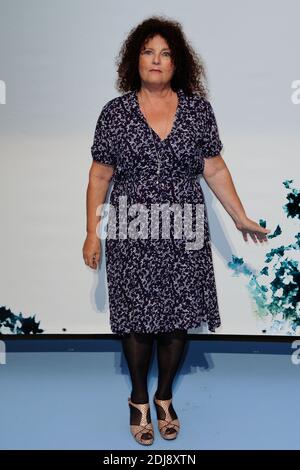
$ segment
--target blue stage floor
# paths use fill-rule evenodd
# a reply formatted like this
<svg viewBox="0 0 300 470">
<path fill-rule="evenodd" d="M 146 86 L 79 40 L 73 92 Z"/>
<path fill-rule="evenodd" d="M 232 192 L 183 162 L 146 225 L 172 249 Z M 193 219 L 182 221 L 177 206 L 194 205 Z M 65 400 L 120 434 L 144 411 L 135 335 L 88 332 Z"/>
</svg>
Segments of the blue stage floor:
<svg viewBox="0 0 300 470">
<path fill-rule="evenodd" d="M 0 365 L 1 398 L 0 403 L 1 428 L 0 433 L 0 449 L 148 449 L 136 443 L 129 432 L 129 411 L 127 401 L 130 391 L 128 371 L 120 350 L 120 344 L 118 340 L 105 341 L 103 351 L 73 352 L 7 352 L 6 364 Z M 193 341 L 188 344 L 187 353 L 174 387 L 174 406 L 181 421 L 182 428 L 177 439 L 169 442 L 162 439 L 157 431 L 154 408 L 151 402 L 151 410 L 155 428 L 155 442 L 149 449 L 296 449 L 300 448 L 298 432 L 300 413 L 299 391 L 300 387 L 300 366 L 292 363 L 290 354 L 281 352 L 267 353 L 223 352 L 204 353 L 206 342 Z M 149 378 L 149 389 L 151 399 L 156 386 L 156 359 L 154 355 Z"/>
</svg>

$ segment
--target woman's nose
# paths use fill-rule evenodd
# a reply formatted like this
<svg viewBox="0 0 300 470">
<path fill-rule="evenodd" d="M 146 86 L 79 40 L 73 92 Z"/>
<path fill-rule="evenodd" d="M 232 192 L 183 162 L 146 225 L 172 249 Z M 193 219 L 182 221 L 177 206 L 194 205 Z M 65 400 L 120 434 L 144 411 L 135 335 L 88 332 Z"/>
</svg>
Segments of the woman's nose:
<svg viewBox="0 0 300 470">
<path fill-rule="evenodd" d="M 160 62 L 159 57 L 160 56 L 155 57 L 154 55 L 153 62 L 153 63 L 158 64 Z"/>
</svg>

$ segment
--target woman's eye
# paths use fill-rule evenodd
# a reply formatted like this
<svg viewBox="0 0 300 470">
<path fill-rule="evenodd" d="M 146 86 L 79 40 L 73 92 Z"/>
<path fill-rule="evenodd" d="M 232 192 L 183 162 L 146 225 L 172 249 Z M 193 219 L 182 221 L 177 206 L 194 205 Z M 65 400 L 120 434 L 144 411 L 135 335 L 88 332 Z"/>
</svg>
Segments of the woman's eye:
<svg viewBox="0 0 300 470">
<path fill-rule="evenodd" d="M 151 55 L 152 51 L 151 50 L 147 50 L 142 52 L 145 54 L 149 54 L 150 53 Z M 162 53 L 164 54 L 162 55 L 165 55 L 170 56 L 171 55 L 170 52 L 166 51 Z"/>
</svg>

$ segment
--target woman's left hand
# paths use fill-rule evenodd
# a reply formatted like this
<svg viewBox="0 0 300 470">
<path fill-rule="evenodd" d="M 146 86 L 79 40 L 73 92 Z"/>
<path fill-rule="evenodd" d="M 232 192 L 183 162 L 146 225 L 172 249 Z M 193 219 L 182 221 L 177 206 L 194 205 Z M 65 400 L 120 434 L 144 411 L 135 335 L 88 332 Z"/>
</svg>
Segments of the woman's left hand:
<svg viewBox="0 0 300 470">
<path fill-rule="evenodd" d="M 244 239 L 247 243 L 248 239 L 247 235 L 249 234 L 252 239 L 255 243 L 257 243 L 257 239 L 260 243 L 267 242 L 268 240 L 266 236 L 271 230 L 270 230 L 259 225 L 259 224 L 252 220 L 247 217 L 245 217 L 245 218 L 237 222 L 235 222 L 236 228 L 242 232 Z"/>
</svg>

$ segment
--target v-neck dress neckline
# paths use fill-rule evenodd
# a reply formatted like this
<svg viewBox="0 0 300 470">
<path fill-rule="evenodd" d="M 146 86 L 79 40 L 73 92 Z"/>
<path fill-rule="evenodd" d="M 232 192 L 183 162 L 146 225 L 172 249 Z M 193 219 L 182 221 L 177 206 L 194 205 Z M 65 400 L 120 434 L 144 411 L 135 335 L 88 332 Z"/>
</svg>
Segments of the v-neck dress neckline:
<svg viewBox="0 0 300 470">
<path fill-rule="evenodd" d="M 136 89 L 133 93 L 133 96 L 136 109 L 139 115 L 155 138 L 159 141 L 159 143 L 163 144 L 169 140 L 172 136 L 177 126 L 182 105 L 183 97 L 182 95 L 183 93 L 182 89 L 179 89 L 176 91 L 178 99 L 178 102 L 173 122 L 171 130 L 167 136 L 163 139 L 161 139 L 159 135 L 157 133 L 149 124 L 147 120 L 141 110 L 137 95 L 138 91 Z"/>
</svg>

